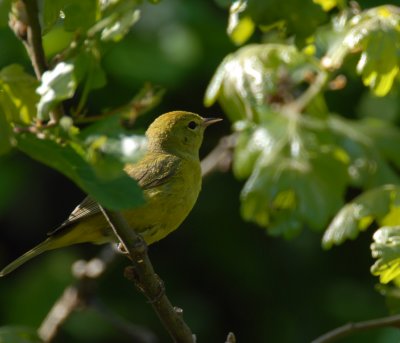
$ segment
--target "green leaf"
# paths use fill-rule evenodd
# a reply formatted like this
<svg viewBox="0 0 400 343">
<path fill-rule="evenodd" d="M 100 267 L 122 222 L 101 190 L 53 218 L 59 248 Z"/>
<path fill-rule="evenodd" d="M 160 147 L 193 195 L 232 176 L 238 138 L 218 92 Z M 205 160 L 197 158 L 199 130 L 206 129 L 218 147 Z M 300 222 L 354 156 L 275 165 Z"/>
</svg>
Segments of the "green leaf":
<svg viewBox="0 0 400 343">
<path fill-rule="evenodd" d="M 0 106 L 0 155 L 7 153 L 11 148 L 12 147 L 11 140 L 12 134 L 12 130 L 8 121 Z"/>
<path fill-rule="evenodd" d="M 303 88 L 307 77 L 317 71 L 312 58 L 300 52 L 293 46 L 278 44 L 255 44 L 246 46 L 227 56 L 218 68 L 211 81 L 206 91 L 204 102 L 206 106 L 211 106 L 217 99 L 232 121 L 246 119 L 256 122 L 260 120 L 257 114 L 257 107 L 268 105 L 275 107 L 286 103 L 293 99 Z"/>
<path fill-rule="evenodd" d="M 11 9 L 11 4 L 12 0 L 0 0 L 0 27 L 5 26 L 7 26 L 9 18 L 9 14 Z"/>
<path fill-rule="evenodd" d="M 124 128 L 121 124 L 121 122 L 124 115 L 122 112 L 121 114 L 108 117 L 93 124 L 84 129 L 80 135 L 81 138 L 89 148 L 89 150 L 97 149 L 103 155 L 105 154 L 113 157 L 124 163 L 135 163 L 142 157 L 146 148 L 147 141 L 144 135 L 133 132 Z"/>
<path fill-rule="evenodd" d="M 255 0 L 248 0 L 248 6 L 246 14 L 250 15 L 253 21 L 258 25 L 266 27 L 270 27 L 280 21 L 283 21 L 285 25 L 287 35 L 294 35 L 297 42 L 301 43 L 314 32 L 316 28 L 326 20 L 326 15 L 320 6 L 311 1 L 295 0 L 288 0 L 284 1 L 276 0 L 263 1 Z"/>
<path fill-rule="evenodd" d="M 233 42 L 237 45 L 241 45 L 245 43 L 249 39 L 253 33 L 255 28 L 255 24 L 249 16 L 242 17 L 240 13 L 244 12 L 247 6 L 247 1 L 239 0 L 234 1 L 230 7 L 230 12 L 227 30 L 227 32 Z"/>
<path fill-rule="evenodd" d="M 72 61 L 74 65 L 74 70 L 77 82 L 85 81 L 84 88 L 88 90 L 97 89 L 103 87 L 106 83 L 106 76 L 104 71 L 101 67 L 99 57 L 99 52 L 94 48 L 88 51 L 83 51 Z"/>
<path fill-rule="evenodd" d="M 36 115 L 36 105 L 39 98 L 35 91 L 38 83 L 34 77 L 24 72 L 21 66 L 14 64 L 3 68 L 0 72 L 0 106 L 9 122 L 15 122 L 21 124 L 30 124 Z"/>
<path fill-rule="evenodd" d="M 65 30 L 70 31 L 74 31 L 80 28 L 84 29 L 92 26 L 95 22 L 98 11 L 98 1 L 94 0 L 87 0 L 83 1 L 77 0 L 45 0 L 43 6 L 43 20 L 44 26 L 43 30 L 45 34 L 51 29 L 58 20 L 63 22 Z"/>
<path fill-rule="evenodd" d="M 373 237 L 374 243 L 371 244 L 372 257 L 376 258 L 377 260 L 371 268 L 372 274 L 380 277 L 380 282 L 385 284 L 400 276 L 400 226 L 387 226 L 379 229 L 374 233 Z"/>
<path fill-rule="evenodd" d="M 341 2 L 337 0 L 313 0 L 313 2 L 321 6 L 324 11 L 329 11 L 338 5 L 338 2 Z"/>
<path fill-rule="evenodd" d="M 100 33 L 101 39 L 105 41 L 113 40 L 114 41 L 119 41 L 128 33 L 130 29 L 140 18 L 140 11 L 138 10 L 139 0 L 126 0 L 124 1 L 119 0 L 115 1 L 104 1 L 101 5 L 101 20 L 97 21 L 95 25 L 92 26 L 88 32 L 89 37 Z"/>
<path fill-rule="evenodd" d="M 24 152 L 33 158 L 57 170 L 62 173 L 73 181 L 87 193 L 107 208 L 115 210 L 119 210 L 131 208 L 141 204 L 143 201 L 142 193 L 137 183 L 120 169 L 120 173 L 116 177 L 114 174 L 107 178 L 101 177 L 100 173 L 96 173 L 95 168 L 86 161 L 73 145 L 60 145 L 51 140 L 39 139 L 33 135 L 29 134 L 23 134 L 18 137 L 18 147 Z"/>
<path fill-rule="evenodd" d="M 386 185 L 365 192 L 343 207 L 334 218 L 325 233 L 322 240 L 322 244 L 324 248 L 328 249 L 335 245 L 341 244 L 348 239 L 355 239 L 361 231 L 365 230 L 375 221 L 382 225 L 390 223 L 391 225 L 400 224 L 400 216 L 393 218 L 394 214 L 399 212 L 397 209 L 400 205 L 400 186 L 392 185 Z"/>
<path fill-rule="evenodd" d="M 327 130 L 322 121 L 306 119 L 299 116 L 286 117 L 278 113 L 258 112 L 259 116 L 264 121 L 258 125 L 249 125 L 239 132 L 233 167 L 235 174 L 241 178 L 249 176 L 241 195 L 243 217 L 269 229 L 271 233 L 280 233 L 286 236 L 292 236 L 300 230 L 305 224 L 316 230 L 321 230 L 330 218 L 342 204 L 345 188 L 348 181 L 347 166 L 348 161 L 339 153 L 340 149 L 334 146 L 334 136 Z M 292 218 L 285 224 L 284 218 Z"/>
<path fill-rule="evenodd" d="M 357 71 L 362 77 L 364 84 L 370 87 L 376 96 L 383 96 L 387 94 L 392 87 L 395 78 L 399 70 L 399 63 L 400 47 L 398 43 L 400 36 L 400 13 L 397 7 L 390 5 L 385 5 L 366 10 L 347 21 L 343 20 L 335 25 L 334 28 L 338 33 L 336 40 L 332 42 L 322 62 L 326 68 L 339 68 L 348 54 L 361 51 L 361 55 L 357 65 Z"/>
<path fill-rule="evenodd" d="M 400 38 L 400 32 L 392 30 L 390 31 L 372 31 L 368 37 L 363 42 L 365 49 L 362 53 L 357 68 L 358 73 L 361 74 L 364 84 L 372 89 L 375 95 L 380 96 L 385 96 L 390 90 L 392 88 L 393 82 L 399 70 L 398 63 L 398 53 L 400 53 L 400 49 L 397 48 L 397 43 Z"/>
<path fill-rule="evenodd" d="M 40 86 L 36 90 L 41 97 L 38 106 L 38 115 L 39 119 L 44 120 L 48 119 L 49 113 L 57 104 L 64 100 L 72 97 L 75 91 L 77 84 L 74 73 L 74 65 L 70 63 L 59 62 L 53 70 L 47 71 L 43 74 Z"/>
<path fill-rule="evenodd" d="M 36 329 L 26 327 L 18 326 L 4 326 L 0 328 L 0 342 L 9 343 L 38 343 L 42 342 L 37 335 Z"/>
</svg>

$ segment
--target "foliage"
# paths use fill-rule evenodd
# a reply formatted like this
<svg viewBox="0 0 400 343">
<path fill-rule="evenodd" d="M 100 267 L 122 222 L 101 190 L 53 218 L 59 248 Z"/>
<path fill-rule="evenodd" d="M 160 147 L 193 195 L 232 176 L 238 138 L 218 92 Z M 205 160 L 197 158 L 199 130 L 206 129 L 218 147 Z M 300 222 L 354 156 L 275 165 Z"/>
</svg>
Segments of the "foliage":
<svg viewBox="0 0 400 343">
<path fill-rule="evenodd" d="M 208 107 L 218 100 L 232 123 L 236 136 L 233 166 L 235 176 L 246 181 L 241 193 L 241 211 L 244 219 L 255 222 L 274 235 L 295 236 L 305 227 L 322 231 L 332 219 L 324 235 L 322 244 L 327 249 L 348 239 L 354 239 L 363 231 L 375 224 L 382 227 L 375 232 L 371 248 L 373 257 L 378 258 L 371 270 L 374 275 L 379 275 L 381 283 L 387 283 L 399 276 L 400 255 L 397 242 L 399 221 L 398 200 L 400 178 L 398 177 L 400 132 L 385 116 L 373 115 L 374 120 L 362 114 L 363 119 L 351 118 L 351 113 L 333 113 L 326 100 L 330 91 L 346 87 L 344 72 L 351 78 L 358 74 L 375 98 L 389 96 L 398 90 L 400 19 L 398 6 L 386 5 L 361 10 L 357 7 L 348 7 L 344 2 L 328 1 L 304 2 L 300 10 L 296 1 L 290 1 L 277 5 L 273 2 L 237 1 L 232 4 L 228 32 L 234 43 L 241 45 L 252 36 L 256 25 L 264 32 L 265 42 L 260 44 L 249 44 L 226 56 L 215 73 L 208 87 L 204 102 Z M 347 203 L 350 190 L 356 190 L 358 195 Z M 302 21 L 307 21 L 308 25 L 304 27 Z M 336 6 L 339 11 L 331 12 Z"/>
<path fill-rule="evenodd" d="M 0 73 L 1 88 L 0 111 L 1 130 L 0 151 L 5 153 L 14 145 L 30 156 L 56 169 L 70 178 L 85 191 L 105 206 L 115 209 L 124 209 L 140 204 L 141 200 L 140 191 L 136 183 L 122 172 L 123 162 L 137 160 L 144 145 L 142 137 L 128 132 L 122 123 L 114 128 L 113 137 L 109 138 L 98 131 L 91 135 L 82 135 L 76 125 L 85 115 L 82 111 L 90 91 L 104 86 L 106 82 L 105 75 L 100 65 L 102 41 L 115 41 L 121 40 L 138 18 L 140 1 L 112 1 L 108 2 L 88 1 L 60 0 L 58 1 L 44 1 L 42 15 L 43 33 L 49 36 L 56 35 L 61 31 L 72 32 L 69 43 L 59 51 L 52 50 L 52 54 L 57 56 L 51 63 L 51 69 L 44 72 L 39 83 L 18 65 L 11 65 L 2 69 Z M 64 116 L 62 102 L 73 97 L 78 97 L 77 105 L 68 109 L 72 116 Z M 63 116 L 58 120 L 59 127 L 54 129 L 43 124 L 50 119 L 52 111 L 54 116 Z M 119 114 L 115 114 L 122 122 L 123 118 L 136 115 L 128 112 L 129 107 Z M 18 19 L 24 9 L 15 3 L 14 10 Z M 130 141 L 130 149 L 125 148 Z"/>
</svg>

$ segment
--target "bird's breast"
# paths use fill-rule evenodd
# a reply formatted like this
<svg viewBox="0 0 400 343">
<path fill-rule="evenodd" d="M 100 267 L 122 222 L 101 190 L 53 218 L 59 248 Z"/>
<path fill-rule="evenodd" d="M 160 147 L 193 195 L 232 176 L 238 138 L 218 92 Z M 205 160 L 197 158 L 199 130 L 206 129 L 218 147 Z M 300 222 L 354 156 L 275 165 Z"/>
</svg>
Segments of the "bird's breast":
<svg viewBox="0 0 400 343">
<path fill-rule="evenodd" d="M 144 192 L 146 204 L 129 214 L 128 220 L 135 229 L 141 233 L 147 243 L 150 244 L 163 238 L 178 227 L 187 216 L 192 209 L 198 197 L 201 187 L 201 171 L 199 161 L 192 161 L 182 160 L 175 174 L 166 182 L 161 185 L 145 190 Z"/>
</svg>

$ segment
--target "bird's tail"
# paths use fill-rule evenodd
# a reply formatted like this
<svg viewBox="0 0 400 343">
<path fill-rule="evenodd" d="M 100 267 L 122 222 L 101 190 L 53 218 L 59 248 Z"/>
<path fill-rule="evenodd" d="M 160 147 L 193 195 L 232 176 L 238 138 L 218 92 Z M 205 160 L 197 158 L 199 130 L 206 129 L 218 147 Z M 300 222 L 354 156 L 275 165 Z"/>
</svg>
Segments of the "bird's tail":
<svg viewBox="0 0 400 343">
<path fill-rule="evenodd" d="M 52 239 L 50 238 L 49 238 L 44 241 L 25 253 L 9 264 L 3 269 L 0 272 L 0 277 L 2 277 L 8 274 L 16 269 L 29 260 L 46 251 L 49 250 L 53 249 L 53 248 L 50 243 Z"/>
</svg>

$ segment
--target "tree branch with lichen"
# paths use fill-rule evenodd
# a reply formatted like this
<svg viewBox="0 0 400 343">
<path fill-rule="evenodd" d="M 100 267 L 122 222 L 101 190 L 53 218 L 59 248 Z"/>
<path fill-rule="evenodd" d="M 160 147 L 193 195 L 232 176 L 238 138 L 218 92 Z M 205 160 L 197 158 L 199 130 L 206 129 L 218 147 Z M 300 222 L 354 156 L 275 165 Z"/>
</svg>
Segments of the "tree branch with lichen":
<svg viewBox="0 0 400 343">
<path fill-rule="evenodd" d="M 128 224 L 123 216 L 118 212 L 109 210 L 101 207 L 102 211 L 114 233 L 122 245 L 132 262 L 132 267 L 127 267 L 125 271 L 125 276 L 134 283 L 137 288 L 145 295 L 149 302 L 174 341 L 178 343 L 194 343 L 195 339 L 188 325 L 184 322 L 181 309 L 172 306 L 165 293 L 164 285 L 162 281 L 155 272 L 151 262 L 147 253 L 147 246 L 142 237 L 133 230 Z"/>
</svg>

